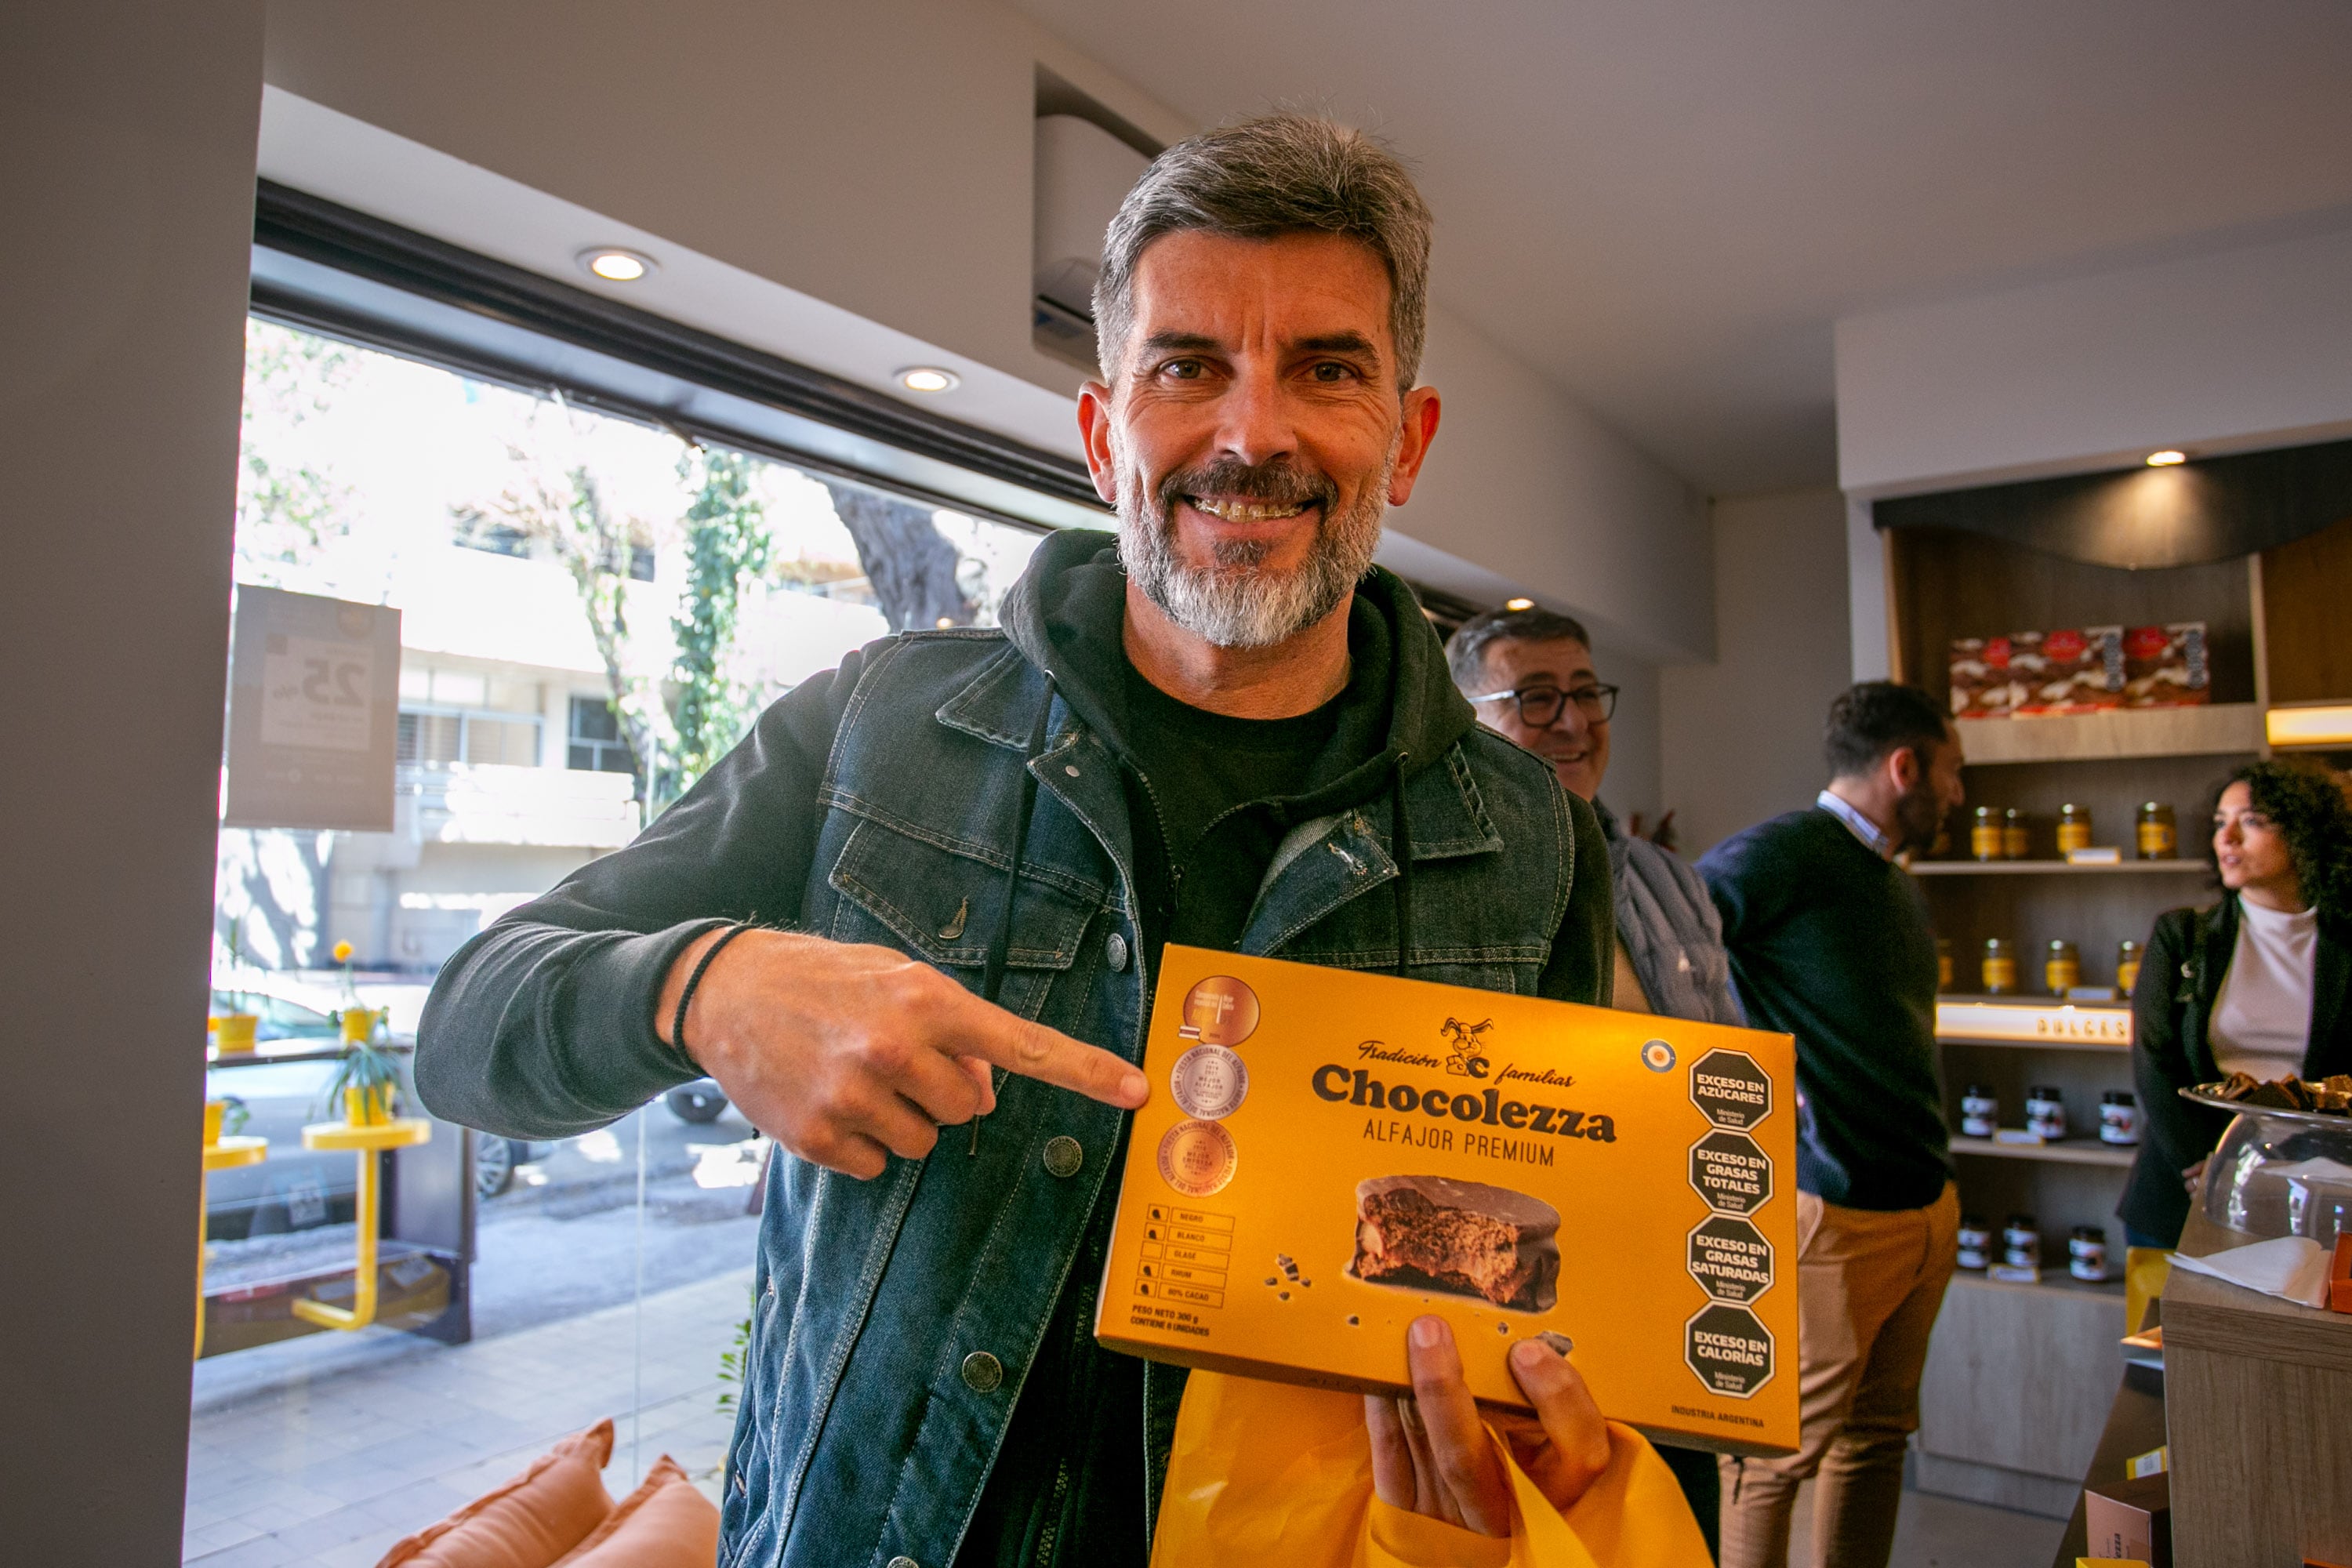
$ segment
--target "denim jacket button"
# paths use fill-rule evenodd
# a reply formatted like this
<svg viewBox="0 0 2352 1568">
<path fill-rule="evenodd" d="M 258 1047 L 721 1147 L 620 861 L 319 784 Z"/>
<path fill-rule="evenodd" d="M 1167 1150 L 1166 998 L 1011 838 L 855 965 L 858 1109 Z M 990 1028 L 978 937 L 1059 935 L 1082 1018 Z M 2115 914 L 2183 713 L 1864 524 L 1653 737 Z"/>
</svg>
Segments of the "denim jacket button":
<svg viewBox="0 0 2352 1568">
<path fill-rule="evenodd" d="M 1107 940 L 1106 957 L 1108 968 L 1115 973 L 1123 972 L 1127 966 L 1129 955 L 1129 945 L 1123 935 L 1113 931 Z"/>
<path fill-rule="evenodd" d="M 913 1558 L 902 1554 L 895 1556 L 888 1560 L 886 1568 L 921 1568 L 920 1564 Z"/>
<path fill-rule="evenodd" d="M 1077 1140 L 1067 1135 L 1055 1135 L 1045 1143 L 1043 1152 L 1043 1163 L 1048 1173 L 1058 1178 L 1067 1178 L 1078 1173 L 1084 1162 L 1083 1147 Z"/>
<path fill-rule="evenodd" d="M 1002 1384 L 1003 1369 L 997 1358 L 985 1351 L 976 1351 L 967 1355 L 961 1363 L 961 1372 L 963 1380 L 973 1392 L 983 1394 L 992 1393 Z"/>
</svg>

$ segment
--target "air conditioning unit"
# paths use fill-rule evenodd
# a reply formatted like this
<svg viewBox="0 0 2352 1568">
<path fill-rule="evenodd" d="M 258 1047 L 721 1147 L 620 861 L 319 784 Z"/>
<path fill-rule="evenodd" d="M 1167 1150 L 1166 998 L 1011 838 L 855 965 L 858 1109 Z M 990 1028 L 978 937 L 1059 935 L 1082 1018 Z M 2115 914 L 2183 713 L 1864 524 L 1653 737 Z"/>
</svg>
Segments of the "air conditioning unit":
<svg viewBox="0 0 2352 1568">
<path fill-rule="evenodd" d="M 1147 157 L 1091 121 L 1068 114 L 1051 114 L 1035 120 L 1034 281 L 1036 333 L 1084 361 L 1093 356 L 1092 299 L 1105 232 L 1123 199 L 1150 163 Z"/>
</svg>

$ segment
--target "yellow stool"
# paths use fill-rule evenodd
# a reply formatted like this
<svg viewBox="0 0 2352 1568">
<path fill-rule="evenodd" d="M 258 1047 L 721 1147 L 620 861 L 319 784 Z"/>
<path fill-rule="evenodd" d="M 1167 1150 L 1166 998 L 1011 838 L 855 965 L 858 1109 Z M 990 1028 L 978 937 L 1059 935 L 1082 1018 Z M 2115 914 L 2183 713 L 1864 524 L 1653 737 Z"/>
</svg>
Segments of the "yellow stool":
<svg viewBox="0 0 2352 1568">
<path fill-rule="evenodd" d="M 431 1121 L 421 1118 L 403 1118 L 378 1124 L 354 1125 L 342 1121 L 307 1124 L 302 1130 L 304 1148 L 316 1151 L 353 1151 L 358 1158 L 356 1196 L 357 1258 L 352 1309 L 346 1310 L 308 1298 L 290 1303 L 295 1316 L 336 1330 L 355 1331 L 371 1325 L 377 1310 L 380 1212 L 379 1152 L 387 1149 L 422 1145 L 431 1139 Z"/>
<path fill-rule="evenodd" d="M 2125 1278 L 2126 1293 L 2126 1333 L 2140 1332 L 2148 1304 L 2161 1296 L 2168 1276 L 2172 1253 L 2168 1249 L 2149 1247 L 2127 1247 Z"/>
<path fill-rule="evenodd" d="M 250 1136 L 226 1136 L 203 1146 L 199 1184 L 194 1346 L 194 1355 L 201 1357 L 205 1328 L 204 1288 L 207 1221 L 206 1178 L 211 1172 L 261 1163 L 267 1156 L 268 1139 Z"/>
</svg>

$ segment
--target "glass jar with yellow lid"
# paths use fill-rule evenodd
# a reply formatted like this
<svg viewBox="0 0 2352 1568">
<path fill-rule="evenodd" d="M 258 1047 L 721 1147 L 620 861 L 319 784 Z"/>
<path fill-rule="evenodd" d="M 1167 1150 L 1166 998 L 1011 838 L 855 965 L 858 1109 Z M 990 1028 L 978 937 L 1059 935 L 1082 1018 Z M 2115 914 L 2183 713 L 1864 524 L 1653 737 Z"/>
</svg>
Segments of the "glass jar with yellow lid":
<svg viewBox="0 0 2352 1568">
<path fill-rule="evenodd" d="M 2141 965 L 2141 947 L 2136 941 L 2126 939 L 2119 942 L 2116 970 L 2116 985 L 2119 995 L 2127 999 L 2132 995 Z"/>
<path fill-rule="evenodd" d="M 2017 990 L 2019 982 L 2018 963 L 2014 948 L 2007 938 L 1996 937 L 1986 940 L 1980 963 L 1980 985 L 1983 993 L 1991 995 L 2011 994 Z"/>
<path fill-rule="evenodd" d="M 2003 858 L 2004 843 L 2001 814 L 1999 807 L 1979 806 L 1974 811 L 1971 821 L 1970 838 L 1970 854 L 1978 861 L 1993 861 Z"/>
<path fill-rule="evenodd" d="M 2093 841 L 2092 814 L 2089 807 L 2069 803 L 2061 806 L 2056 829 L 2056 848 L 2061 858 L 2077 850 L 2089 849 Z"/>
</svg>

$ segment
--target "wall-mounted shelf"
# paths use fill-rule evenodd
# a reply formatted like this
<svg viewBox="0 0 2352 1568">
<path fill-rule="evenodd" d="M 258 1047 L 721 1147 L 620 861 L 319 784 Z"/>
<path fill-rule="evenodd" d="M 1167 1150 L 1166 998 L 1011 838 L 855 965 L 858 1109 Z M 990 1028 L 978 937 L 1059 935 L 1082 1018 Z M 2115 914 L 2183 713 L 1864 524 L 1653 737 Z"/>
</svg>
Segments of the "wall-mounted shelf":
<svg viewBox="0 0 2352 1568">
<path fill-rule="evenodd" d="M 1958 1033 L 1940 1033 L 1937 1037 L 1939 1044 L 2044 1050 L 2053 1049 L 2108 1052 L 2120 1056 L 2128 1054 L 2129 1045 L 2126 1042 L 2024 1038 L 1992 1036 L 1974 1036 Z"/>
<path fill-rule="evenodd" d="M 2108 1145 L 2095 1139 L 2070 1139 L 2059 1142 L 2037 1144 L 2010 1143 L 1955 1136 L 1948 1146 L 1955 1154 L 2074 1164 L 2127 1168 L 2133 1163 L 2136 1152 L 2132 1147 Z"/>
<path fill-rule="evenodd" d="M 2063 761 L 2074 762 L 2256 752 L 2264 746 L 2263 709 L 2257 703 L 2214 703 L 2192 707 L 2124 710 L 2105 713 L 1962 721 L 1957 724 L 1965 760 L 1970 765 Z"/>
<path fill-rule="evenodd" d="M 2132 1042 L 2132 1014 L 2128 1004 L 2076 1004 L 2023 998 L 1966 998 L 1945 996 L 1937 1001 L 1936 1028 L 1938 1041 L 2051 1048 L 2084 1048 L 2127 1051 Z"/>
<path fill-rule="evenodd" d="M 1937 935 L 1948 940 L 1961 984 L 1976 985 L 1988 939 L 2010 943 L 2021 982 L 2040 982 L 2049 942 L 2074 943 L 2085 983 L 2111 983 L 2120 941 L 2143 942 L 2166 906 L 2205 901 L 2202 815 L 2211 792 L 2237 762 L 2265 754 L 2265 711 L 2352 699 L 2352 518 L 2261 556 L 2134 571 L 2076 561 L 1991 534 L 1937 526 L 1885 529 L 1890 672 L 1935 692 L 1946 689 L 1952 640 L 2037 628 L 2204 623 L 2211 702 L 2201 706 L 1960 721 L 1969 805 L 2022 812 L 2033 860 L 1981 863 L 1958 858 L 1913 867 Z M 2126 1252 L 2116 1205 L 2136 1150 L 2098 1142 L 2096 1117 L 2105 1094 L 2133 1089 L 2127 1003 L 2065 1004 L 2038 992 L 2007 996 L 1948 994 L 1937 998 L 1938 1061 L 1955 1128 L 1964 1086 L 1982 1087 L 2015 1120 L 2032 1088 L 2058 1089 L 2080 1138 L 2041 1146 L 1952 1138 L 1962 1209 L 1995 1222 L 2010 1212 L 2037 1215 L 2053 1268 L 2035 1286 L 1956 1276 L 1934 1330 L 1922 1386 L 1916 1475 L 1920 1489 L 2063 1516 L 2075 1505 L 2123 1366 L 2121 1286 L 2074 1282 L 2063 1273 L 2063 1240 L 2075 1226 L 2101 1226 L 2113 1261 Z M 2092 868 L 2061 864 L 2053 821 L 2063 805 L 2092 816 L 2094 841 L 2132 852 L 2135 817 L 2149 800 L 2172 807 L 2181 858 Z M 1943 825 L 1965 850 L 1971 819 L 1962 813 Z"/>
<path fill-rule="evenodd" d="M 1972 876 L 2162 874 L 2210 873 L 2203 859 L 2173 859 L 2164 860 L 2128 859 L 2110 864 L 2075 864 L 2062 860 L 1916 860 L 1907 868 L 1914 876 Z"/>
<path fill-rule="evenodd" d="M 2045 1266 L 2042 1279 L 2034 1283 L 1995 1280 L 1981 1271 L 1959 1270 L 1951 1277 L 1951 1286 L 2020 1292 L 2053 1292 L 2067 1296 L 2109 1296 L 2122 1298 L 2126 1288 L 2118 1267 L 2116 1277 L 2100 1282 L 2075 1279 L 2066 1269 L 2062 1260 L 2054 1269 Z M 2045 1250 L 2049 1244 L 2045 1237 Z"/>
</svg>

